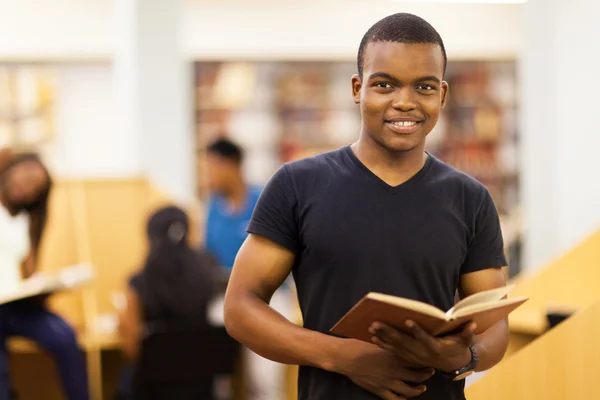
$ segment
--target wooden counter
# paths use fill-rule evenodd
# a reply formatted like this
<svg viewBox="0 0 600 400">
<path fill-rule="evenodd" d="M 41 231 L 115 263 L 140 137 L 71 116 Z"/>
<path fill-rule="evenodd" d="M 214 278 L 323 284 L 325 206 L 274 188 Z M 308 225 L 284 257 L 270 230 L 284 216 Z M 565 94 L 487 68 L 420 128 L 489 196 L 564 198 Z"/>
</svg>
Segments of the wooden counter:
<svg viewBox="0 0 600 400">
<path fill-rule="evenodd" d="M 508 316 L 511 335 L 510 355 L 546 332 L 548 325 L 546 313 L 555 309 L 563 309 L 575 311 L 587 308 L 596 301 L 600 299 L 600 230 L 584 240 L 568 252 L 532 274 L 517 277 L 513 282 L 516 286 L 509 296 L 527 296 L 531 299 Z"/>
<path fill-rule="evenodd" d="M 565 321 L 485 374 L 481 379 L 473 383 L 466 391 L 466 397 L 470 400 L 585 400 L 600 399 L 600 381 L 597 376 L 600 369 L 600 309 L 600 301 L 594 304 Z"/>
</svg>

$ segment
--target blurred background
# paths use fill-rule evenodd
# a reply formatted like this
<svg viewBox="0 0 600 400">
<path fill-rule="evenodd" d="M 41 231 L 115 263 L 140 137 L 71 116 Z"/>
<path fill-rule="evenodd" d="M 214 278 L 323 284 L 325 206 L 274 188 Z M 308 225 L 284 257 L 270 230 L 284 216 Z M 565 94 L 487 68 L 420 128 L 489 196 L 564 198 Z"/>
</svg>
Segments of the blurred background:
<svg viewBox="0 0 600 400">
<path fill-rule="evenodd" d="M 118 351 L 114 295 L 123 291 L 129 275 L 141 265 L 146 248 L 143 232 L 149 213 L 169 198 L 189 211 L 193 229 L 200 238 L 206 234 L 203 222 L 209 202 L 206 147 L 219 138 L 229 138 L 245 150 L 243 173 L 248 183 L 263 186 L 282 163 L 352 143 L 358 136 L 361 115 L 351 98 L 350 76 L 356 71 L 356 53 L 363 34 L 378 19 L 401 10 L 424 17 L 442 34 L 448 54 L 449 102 L 428 142 L 428 150 L 439 158 L 476 178 L 488 187 L 500 212 L 509 264 L 506 276 L 520 284 L 519 291 L 538 299 L 514 325 L 519 351 L 545 334 L 550 305 L 580 311 L 592 306 L 600 293 L 598 289 L 600 201 L 598 111 L 596 80 L 600 54 L 596 20 L 600 7 L 596 0 L 510 1 L 276 0 L 57 0 L 50 2 L 27 0 L 1 0 L 0 5 L 0 147 L 36 149 L 42 156 L 57 184 L 52 219 L 44 244 L 42 267 L 52 270 L 86 260 L 95 264 L 97 278 L 89 289 L 54 296 L 52 306 L 77 328 L 95 358 L 90 364 L 95 398 L 114 398 L 122 365 Z M 36 348 L 16 343 L 14 379 L 23 399 L 38 398 L 25 383 L 35 378 L 24 367 L 38 356 Z M 570 399 L 595 397 L 563 397 L 556 389 L 553 395 L 527 394 L 528 398 Z M 57 382 L 46 385 L 60 393 Z M 285 396 L 293 396 L 293 383 Z"/>
</svg>

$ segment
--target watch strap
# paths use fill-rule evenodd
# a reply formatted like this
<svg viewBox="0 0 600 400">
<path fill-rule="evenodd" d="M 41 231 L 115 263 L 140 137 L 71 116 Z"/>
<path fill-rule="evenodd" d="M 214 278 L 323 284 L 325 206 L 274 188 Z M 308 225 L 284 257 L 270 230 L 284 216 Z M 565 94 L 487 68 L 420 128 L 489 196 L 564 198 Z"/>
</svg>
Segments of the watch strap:
<svg viewBox="0 0 600 400">
<path fill-rule="evenodd" d="M 475 370 L 478 364 L 478 359 L 477 354 L 473 346 L 469 346 L 469 350 L 471 355 L 471 359 L 469 363 L 465 366 L 452 372 L 444 372 L 444 375 L 451 377 L 454 380 L 461 380 L 472 374 Z"/>
<path fill-rule="evenodd" d="M 454 380 L 458 380 L 463 379 L 474 372 L 477 366 L 478 362 L 478 358 L 474 346 L 469 346 L 469 350 L 471 354 L 471 359 L 468 365 L 458 370 L 454 371 Z"/>
</svg>

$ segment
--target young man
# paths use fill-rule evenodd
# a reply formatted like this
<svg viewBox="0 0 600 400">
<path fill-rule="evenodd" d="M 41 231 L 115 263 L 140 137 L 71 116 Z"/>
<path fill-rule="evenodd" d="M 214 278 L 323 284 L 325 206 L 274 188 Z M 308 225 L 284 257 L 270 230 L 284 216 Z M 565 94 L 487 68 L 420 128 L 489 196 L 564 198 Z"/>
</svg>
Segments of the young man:
<svg viewBox="0 0 600 400">
<path fill-rule="evenodd" d="M 7 149 L 0 149 L 0 220 L 7 223 L 0 224 L 0 240 L 19 244 L 24 250 L 23 277 L 29 277 L 35 272 L 37 257 L 46 222 L 49 194 L 52 183 L 48 172 L 37 155 L 32 153 L 16 155 Z M 66 398 L 70 400 L 85 400 L 89 399 L 85 359 L 79 348 L 74 331 L 62 318 L 48 310 L 40 299 L 28 299 L 0 305 L 0 400 L 8 400 L 10 388 L 9 361 L 4 342 L 11 336 L 23 336 L 36 342 L 53 356 L 57 364 Z"/>
<path fill-rule="evenodd" d="M 216 258 L 220 266 L 224 268 L 229 272 L 233 266 L 235 256 L 247 236 L 246 228 L 250 220 L 260 194 L 260 188 L 247 184 L 244 178 L 242 168 L 244 155 L 242 150 L 238 145 L 227 139 L 218 139 L 206 148 L 208 184 L 210 195 L 206 224 L 206 247 Z"/>
<path fill-rule="evenodd" d="M 299 400 L 356 400 L 417 398 L 435 400 L 464 400 L 464 381 L 452 378 L 472 370 L 483 371 L 501 361 L 509 339 L 505 320 L 476 337 L 471 325 L 454 335 L 434 339 L 412 323 L 410 335 L 376 323 L 372 328 L 374 344 L 328 335 L 330 329 L 366 292 L 373 291 L 415 299 L 447 310 L 453 305 L 456 290 L 463 296 L 505 285 L 503 243 L 496 209 L 486 187 L 424 152 L 426 135 L 432 130 L 447 99 L 448 85 L 443 80 L 447 60 L 442 40 L 432 25 L 412 14 L 394 14 L 379 21 L 365 34 L 358 51 L 358 74 L 352 77 L 353 98 L 361 110 L 362 124 L 359 140 L 350 146 L 283 166 L 272 178 L 262 194 L 248 229 L 250 233 L 237 257 L 225 299 L 225 321 L 230 334 L 259 354 L 280 362 L 299 365 Z M 291 271 L 294 275 L 305 327 L 295 326 L 268 306 L 269 298 Z"/>
<path fill-rule="evenodd" d="M 206 225 L 206 247 L 228 274 L 232 269 L 236 255 L 248 234 L 246 230 L 260 194 L 260 188 L 246 183 L 243 174 L 242 166 L 244 157 L 243 150 L 236 144 L 226 139 L 219 139 L 207 147 L 208 182 L 211 194 Z M 244 356 L 246 364 L 248 395 L 248 400 L 274 400 L 279 399 L 284 388 L 285 378 L 285 369 L 282 364 L 273 362 L 249 350 Z M 291 317 L 293 310 L 291 292 L 288 288 L 282 288 L 273 294 L 270 305 L 281 314 Z"/>
</svg>

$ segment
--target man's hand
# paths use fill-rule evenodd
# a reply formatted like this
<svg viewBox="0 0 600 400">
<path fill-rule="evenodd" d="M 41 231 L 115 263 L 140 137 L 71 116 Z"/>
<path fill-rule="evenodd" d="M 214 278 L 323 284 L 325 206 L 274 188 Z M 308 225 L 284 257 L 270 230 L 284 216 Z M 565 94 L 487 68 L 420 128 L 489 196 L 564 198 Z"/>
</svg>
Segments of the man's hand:
<svg viewBox="0 0 600 400">
<path fill-rule="evenodd" d="M 407 321 L 406 326 L 410 334 L 401 331 L 381 323 L 375 322 L 370 329 L 373 336 L 373 342 L 380 347 L 393 353 L 407 365 L 432 367 L 440 371 L 451 372 L 461 368 L 469 364 L 471 357 L 469 346 L 473 344 L 475 327 L 474 323 L 467 324 L 461 331 L 455 334 L 441 337 L 433 337 L 412 321 Z"/>
<path fill-rule="evenodd" d="M 386 400 L 402 400 L 419 396 L 426 390 L 426 386 L 422 385 L 416 386 L 430 378 L 435 373 L 432 368 L 413 369 L 405 366 L 400 359 L 388 351 L 368 343 L 347 338 L 348 343 L 344 347 L 345 351 L 336 364 L 335 371 L 346 376 L 362 388 Z M 407 382 L 415 385 L 411 386 Z"/>
</svg>

